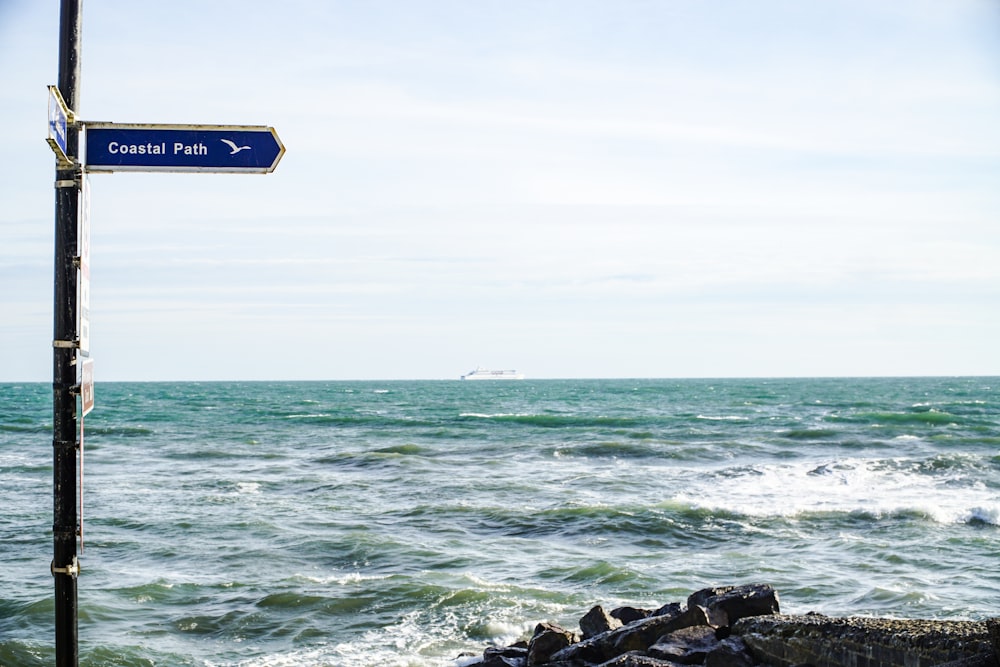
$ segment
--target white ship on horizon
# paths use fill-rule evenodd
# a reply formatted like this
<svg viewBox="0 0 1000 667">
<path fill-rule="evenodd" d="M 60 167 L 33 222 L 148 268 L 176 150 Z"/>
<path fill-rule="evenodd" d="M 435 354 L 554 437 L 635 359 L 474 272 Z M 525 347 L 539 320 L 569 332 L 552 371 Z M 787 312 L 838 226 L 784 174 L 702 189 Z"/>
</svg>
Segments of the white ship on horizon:
<svg viewBox="0 0 1000 667">
<path fill-rule="evenodd" d="M 525 375 L 515 370 L 491 370 L 478 367 L 476 369 L 460 377 L 461 380 L 523 380 Z"/>
</svg>

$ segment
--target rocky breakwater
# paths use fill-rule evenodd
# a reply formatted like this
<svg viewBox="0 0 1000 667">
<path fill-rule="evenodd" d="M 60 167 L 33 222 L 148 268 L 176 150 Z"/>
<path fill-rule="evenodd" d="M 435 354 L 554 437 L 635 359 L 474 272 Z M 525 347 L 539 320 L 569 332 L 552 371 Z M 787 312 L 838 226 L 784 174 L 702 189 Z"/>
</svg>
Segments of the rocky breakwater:
<svg viewBox="0 0 1000 667">
<path fill-rule="evenodd" d="M 655 610 L 624 607 L 607 612 L 597 605 L 579 620 L 579 631 L 544 622 L 537 625 L 531 638 L 507 647 L 488 647 L 481 656 L 463 656 L 456 664 L 466 667 L 676 667 L 683 665 L 704 665 L 708 667 L 807 667 L 929 667 L 939 665 L 997 667 L 994 648 L 1000 641 L 1000 624 L 967 622 L 883 621 L 876 619 L 832 619 L 822 615 L 781 616 L 777 591 L 767 584 L 707 588 L 691 594 L 685 603 L 673 602 Z"/>
<path fill-rule="evenodd" d="M 607 612 L 597 605 L 579 620 L 579 632 L 565 629 L 552 623 L 539 623 L 530 640 L 506 647 L 488 647 L 480 658 L 460 662 L 464 666 L 491 667 L 665 667 L 700 664 L 709 667 L 750 667 L 757 663 L 745 643 L 731 632 L 732 625 L 741 618 L 779 613 L 779 604 L 777 592 L 769 585 L 755 584 L 704 589 L 689 596 L 685 604 L 674 602 L 655 610 L 624 607 Z"/>
</svg>

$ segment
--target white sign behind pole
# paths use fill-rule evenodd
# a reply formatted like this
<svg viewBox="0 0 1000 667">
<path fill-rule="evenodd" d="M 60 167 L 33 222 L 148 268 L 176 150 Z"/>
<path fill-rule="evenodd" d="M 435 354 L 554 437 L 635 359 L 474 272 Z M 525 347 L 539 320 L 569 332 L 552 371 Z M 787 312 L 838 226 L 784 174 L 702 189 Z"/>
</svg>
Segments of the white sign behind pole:
<svg viewBox="0 0 1000 667">
<path fill-rule="evenodd" d="M 83 356 L 89 356 L 90 348 L 90 188 L 89 179 L 85 174 L 80 191 L 78 227 L 79 277 L 78 283 L 79 289 L 78 310 L 79 353 Z"/>
</svg>

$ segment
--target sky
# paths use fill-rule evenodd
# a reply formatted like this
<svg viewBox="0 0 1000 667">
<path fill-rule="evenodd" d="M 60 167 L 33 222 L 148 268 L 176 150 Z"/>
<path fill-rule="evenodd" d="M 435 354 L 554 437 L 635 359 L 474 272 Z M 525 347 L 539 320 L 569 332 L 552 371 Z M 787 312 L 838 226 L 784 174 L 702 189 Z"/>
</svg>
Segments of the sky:
<svg viewBox="0 0 1000 667">
<path fill-rule="evenodd" d="M 84 0 L 79 118 L 89 121 L 271 125 L 288 151 L 268 175 L 115 173 L 91 175 L 91 351 L 97 380 L 248 380 L 453 379 L 474 368 L 517 369 L 531 378 L 1000 375 L 1000 3 L 988 0 L 371 0 L 193 1 Z M 47 90 L 58 79 L 58 1 L 0 0 L 0 116 L 5 124 L 0 177 L 0 381 L 51 381 L 54 156 L 45 141 Z"/>
</svg>

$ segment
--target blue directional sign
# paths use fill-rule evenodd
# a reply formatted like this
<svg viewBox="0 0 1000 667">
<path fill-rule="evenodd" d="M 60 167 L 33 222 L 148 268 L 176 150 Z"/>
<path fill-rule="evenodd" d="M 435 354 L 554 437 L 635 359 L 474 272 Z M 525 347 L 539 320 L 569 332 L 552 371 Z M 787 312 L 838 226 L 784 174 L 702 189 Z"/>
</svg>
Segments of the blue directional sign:
<svg viewBox="0 0 1000 667">
<path fill-rule="evenodd" d="M 285 150 L 274 129 L 266 126 L 249 126 L 88 123 L 82 123 L 85 130 L 86 148 L 85 170 L 92 172 L 135 171 L 152 172 L 198 172 L 269 173 L 275 169 Z"/>
</svg>

